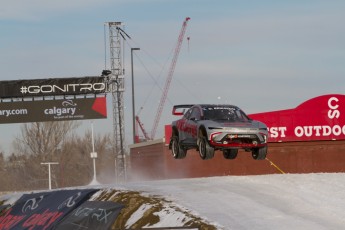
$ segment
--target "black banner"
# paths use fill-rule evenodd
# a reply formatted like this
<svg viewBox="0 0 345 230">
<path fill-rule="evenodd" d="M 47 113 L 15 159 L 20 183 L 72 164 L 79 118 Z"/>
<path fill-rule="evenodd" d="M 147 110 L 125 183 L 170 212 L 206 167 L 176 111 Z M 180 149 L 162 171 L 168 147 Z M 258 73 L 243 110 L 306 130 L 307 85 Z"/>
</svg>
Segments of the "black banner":
<svg viewBox="0 0 345 230">
<path fill-rule="evenodd" d="M 104 77 L 96 76 L 88 76 L 90 77 L 72 78 L 60 78 L 38 79 L 19 80 L 11 81 L 0 81 L 0 98 L 6 98 L 29 97 L 42 96 L 65 95 L 92 94 L 106 93 L 107 89 L 107 85 L 105 81 Z"/>
<path fill-rule="evenodd" d="M 8 205 L 0 205 L 0 217 L 4 211 L 5 212 L 6 209 L 10 207 L 10 205 L 6 204 Z"/>
<path fill-rule="evenodd" d="M 117 203 L 109 201 L 86 201 L 67 216 L 60 222 L 56 229 L 59 230 L 80 230 L 84 229 L 97 230 L 102 230 L 111 229 L 112 224 L 114 223 L 124 205 Z"/>
<path fill-rule="evenodd" d="M 93 189 L 80 190 L 76 189 L 77 190 L 63 190 L 51 192 L 46 192 L 29 194 L 25 194 L 10 208 L 0 217 L 0 230 L 11 229 L 20 230 L 24 229 L 37 230 L 43 229 L 41 230 L 51 229 L 56 226 L 59 221 L 65 216 L 84 202 L 93 194 L 99 190 Z"/>
<path fill-rule="evenodd" d="M 52 121 L 73 120 L 98 119 L 107 118 L 106 97 L 98 97 L 94 98 L 80 98 L 60 100 L 52 100 L 30 101 L 8 102 L 0 102 L 0 124 L 7 123 L 16 123 L 37 122 Z"/>
</svg>

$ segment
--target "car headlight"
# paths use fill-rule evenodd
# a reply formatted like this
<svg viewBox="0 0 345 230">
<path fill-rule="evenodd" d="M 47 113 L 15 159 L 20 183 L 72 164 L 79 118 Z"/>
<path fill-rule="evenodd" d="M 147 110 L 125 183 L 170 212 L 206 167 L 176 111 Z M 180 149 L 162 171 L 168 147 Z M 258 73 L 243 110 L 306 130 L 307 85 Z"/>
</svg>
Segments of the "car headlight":
<svg viewBox="0 0 345 230">
<path fill-rule="evenodd" d="M 267 143 L 267 135 L 264 133 L 259 133 L 263 138 L 264 139 L 264 143 Z"/>
<path fill-rule="evenodd" d="M 219 135 L 220 134 L 223 132 L 214 132 L 216 133 L 212 133 L 210 137 L 211 140 L 214 141 L 215 141 L 215 140 Z"/>
</svg>

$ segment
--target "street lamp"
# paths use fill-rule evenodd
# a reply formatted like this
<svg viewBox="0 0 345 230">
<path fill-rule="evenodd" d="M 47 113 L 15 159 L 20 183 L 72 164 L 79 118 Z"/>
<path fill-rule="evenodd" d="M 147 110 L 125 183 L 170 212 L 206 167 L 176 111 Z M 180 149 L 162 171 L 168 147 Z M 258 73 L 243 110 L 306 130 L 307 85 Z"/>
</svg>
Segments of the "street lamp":
<svg viewBox="0 0 345 230">
<path fill-rule="evenodd" d="M 133 51 L 136 50 L 140 50 L 140 48 L 131 48 L 131 74 L 132 80 L 131 78 L 132 82 L 132 111 L 133 115 L 132 113 L 133 130 L 133 143 L 136 143 L 135 130 L 135 104 L 134 87 L 134 79 L 133 62 Z"/>
</svg>

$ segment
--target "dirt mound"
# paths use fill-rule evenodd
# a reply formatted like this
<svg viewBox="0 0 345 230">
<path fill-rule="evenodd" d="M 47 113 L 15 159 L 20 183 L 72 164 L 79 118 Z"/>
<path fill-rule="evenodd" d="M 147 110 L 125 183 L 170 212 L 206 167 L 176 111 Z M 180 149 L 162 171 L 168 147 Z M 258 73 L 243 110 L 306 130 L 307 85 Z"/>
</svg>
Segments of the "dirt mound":
<svg viewBox="0 0 345 230">
<path fill-rule="evenodd" d="M 112 201 L 124 204 L 125 206 L 112 226 L 112 229 L 128 229 L 163 228 L 179 227 L 192 228 L 206 230 L 214 230 L 219 229 L 214 225 L 213 225 L 206 220 L 191 214 L 191 211 L 177 205 L 170 201 L 169 201 L 162 197 L 149 195 L 145 195 L 137 191 L 116 190 L 112 189 L 105 189 L 94 194 L 91 200 L 104 201 Z"/>
<path fill-rule="evenodd" d="M 204 219 L 199 217 L 191 211 L 162 197 L 136 191 L 113 189 L 115 188 L 99 188 L 99 190 L 90 197 L 89 201 L 109 201 L 118 203 L 123 207 L 112 225 L 111 229 L 123 230 L 138 229 L 189 229 L 212 230 L 220 229 L 217 226 Z M 15 193 L 11 194 L 3 194 L 0 198 L 0 217 L 5 214 L 8 209 L 15 204 L 22 194 Z M 57 189 L 50 192 L 58 191 Z"/>
</svg>

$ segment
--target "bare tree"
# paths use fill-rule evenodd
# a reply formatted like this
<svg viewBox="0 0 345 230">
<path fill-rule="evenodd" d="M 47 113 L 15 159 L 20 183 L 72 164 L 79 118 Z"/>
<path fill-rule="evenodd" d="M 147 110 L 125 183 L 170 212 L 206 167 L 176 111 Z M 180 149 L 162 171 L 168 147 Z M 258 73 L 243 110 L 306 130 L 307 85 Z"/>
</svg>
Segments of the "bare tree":
<svg viewBox="0 0 345 230">
<path fill-rule="evenodd" d="M 49 155 L 55 152 L 61 145 L 63 141 L 70 132 L 78 127 L 80 123 L 73 121 L 61 121 L 59 122 L 40 122 L 25 124 L 21 127 L 21 137 L 17 138 L 15 142 L 15 147 L 23 153 L 36 155 L 45 156 Z"/>
<path fill-rule="evenodd" d="M 93 164 L 90 155 L 92 151 L 92 139 L 91 130 L 80 136 L 73 131 L 79 124 L 75 122 L 47 122 L 45 123 L 38 123 L 26 124 L 21 127 L 21 134 L 13 143 L 14 151 L 11 155 L 4 160 L 0 155 L 0 164 L 6 164 L 5 171 L 0 171 L 0 182 L 1 186 L 0 190 L 13 190 L 46 189 L 48 186 L 48 170 L 46 166 L 39 164 L 42 162 L 53 161 L 59 162 L 59 165 L 51 166 L 52 188 L 58 188 L 70 186 L 79 186 L 86 185 L 91 182 L 93 175 Z M 101 135 L 99 134 L 94 137 L 95 145 L 95 151 L 99 154 L 96 160 L 97 170 L 97 181 L 107 183 L 113 182 L 114 178 L 114 158 L 112 150 L 111 135 L 109 134 Z M 1 175 L 6 175 L 6 177 L 1 177 Z"/>
<path fill-rule="evenodd" d="M 58 122 L 40 122 L 25 124 L 21 126 L 21 135 L 14 140 L 14 147 L 15 153 L 9 160 L 12 166 L 12 172 L 17 178 L 16 182 L 22 181 L 19 183 L 23 189 L 41 188 L 45 188 L 47 183 L 47 168 L 43 166 L 39 163 L 47 161 L 58 161 L 60 151 L 64 144 L 64 140 L 72 135 L 72 131 L 78 127 L 79 122 L 71 121 L 60 121 Z M 55 177 L 54 183 L 57 187 L 57 181 Z"/>
<path fill-rule="evenodd" d="M 62 152 L 60 160 L 61 179 L 63 182 L 59 184 L 65 186 L 72 186 L 85 185 L 91 182 L 93 175 L 93 164 L 90 155 L 92 151 L 92 139 L 91 132 L 87 131 L 84 136 L 75 136 L 67 141 L 65 143 L 65 147 Z M 97 171 L 97 178 L 100 182 L 105 181 L 104 176 L 110 167 L 114 171 L 114 165 L 113 161 L 111 140 L 109 134 L 102 135 L 104 136 L 98 135 L 95 136 L 95 150 L 98 154 L 98 158 L 96 159 Z"/>
</svg>

